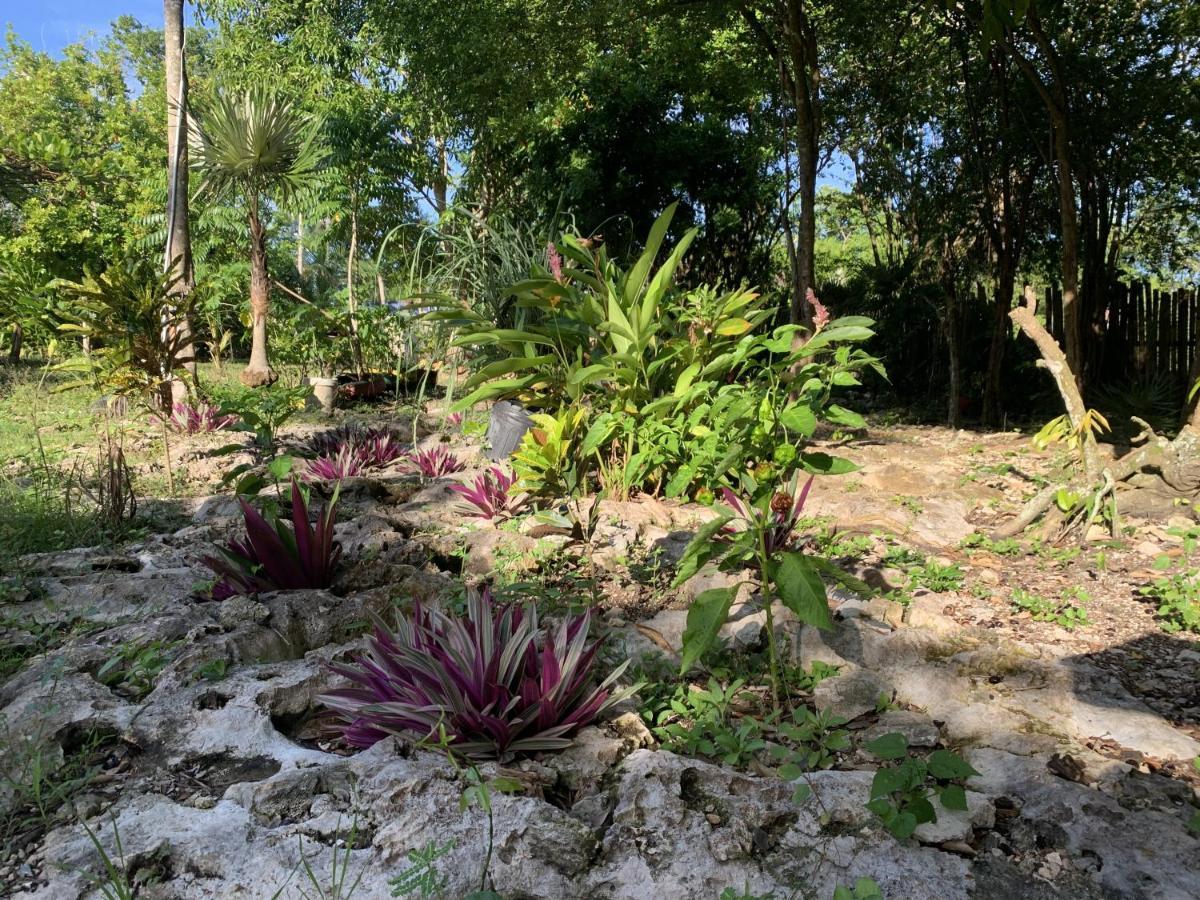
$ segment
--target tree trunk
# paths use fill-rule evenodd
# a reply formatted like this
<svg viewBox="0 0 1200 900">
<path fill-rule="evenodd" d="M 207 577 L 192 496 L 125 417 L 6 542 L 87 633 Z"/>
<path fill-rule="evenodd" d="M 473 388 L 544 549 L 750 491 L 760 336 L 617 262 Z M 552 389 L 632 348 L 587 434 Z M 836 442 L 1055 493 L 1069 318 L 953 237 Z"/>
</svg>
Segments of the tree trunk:
<svg viewBox="0 0 1200 900">
<path fill-rule="evenodd" d="M 1038 70 L 1010 38 L 1007 46 L 1014 59 L 1042 100 L 1050 120 L 1060 208 L 1063 325 L 1066 361 L 1080 391 L 1083 386 L 1083 358 L 1079 308 L 1079 255 L 1080 231 L 1071 152 L 1069 115 L 1070 105 L 1057 52 L 1044 31 L 1035 6 L 1030 5 L 1027 20 L 1035 43 L 1043 57 L 1050 74 L 1049 81 L 1044 80 Z"/>
<path fill-rule="evenodd" d="M 23 339 L 23 328 L 19 322 L 13 324 L 11 343 L 8 360 L 11 365 L 15 365 L 19 363 L 22 349 Z"/>
<path fill-rule="evenodd" d="M 782 0 L 775 8 L 771 27 L 766 26 L 750 3 L 744 2 L 739 5 L 740 15 L 777 63 L 782 88 L 793 102 L 795 119 L 795 139 L 797 150 L 797 189 L 794 195 L 785 190 L 785 197 L 796 196 L 800 201 L 800 213 L 796 228 L 789 309 L 791 322 L 813 326 L 813 311 L 807 297 L 816 286 L 814 272 L 816 211 L 815 201 L 820 129 L 820 73 L 818 62 L 816 28 L 806 9 L 806 0 Z M 790 221 L 785 217 L 785 229 L 790 229 Z"/>
<path fill-rule="evenodd" d="M 1087 410 L 1078 386 L 1078 380 L 1071 368 L 1069 359 L 1036 317 L 1036 292 L 1028 283 L 1024 289 L 1024 302 L 1010 313 L 1010 318 L 1037 346 L 1040 356 L 1038 366 L 1047 370 L 1055 381 L 1072 428 L 1080 434 L 1080 446 L 1085 476 L 1094 480 L 1103 468 L 1100 454 L 1093 434 L 1082 427 Z"/>
<path fill-rule="evenodd" d="M 961 386 L 960 329 L 957 297 L 951 288 L 947 298 L 946 335 L 948 352 L 949 386 L 948 409 L 947 420 L 949 427 L 957 429 L 961 424 L 962 403 Z"/>
<path fill-rule="evenodd" d="M 241 382 L 250 388 L 272 384 L 277 377 L 270 367 L 268 358 L 267 327 L 270 288 L 265 243 L 265 230 L 259 218 L 258 200 L 257 196 L 249 198 L 250 262 L 250 303 L 252 326 L 251 356 L 247 366 L 240 375 Z"/>
<path fill-rule="evenodd" d="M 808 292 L 816 287 L 814 270 L 816 217 L 815 201 L 819 146 L 819 74 L 815 28 L 807 16 L 803 0 L 790 0 L 787 4 L 785 33 L 791 64 L 790 78 L 796 117 L 797 170 L 800 213 L 797 231 L 797 269 L 791 305 L 791 321 L 812 326 L 813 310 L 807 300 Z"/>
<path fill-rule="evenodd" d="M 445 139 L 435 137 L 435 144 L 438 162 L 438 172 L 435 177 L 433 186 L 435 211 L 440 219 L 446 211 L 448 202 L 448 189 L 449 167 Z"/>
<path fill-rule="evenodd" d="M 358 330 L 357 302 L 355 292 L 355 268 L 358 238 L 357 196 L 352 191 L 350 219 L 351 234 L 347 258 L 347 295 L 349 314 L 349 323 L 350 341 L 354 367 L 357 376 L 361 378 L 365 370 Z"/>
<path fill-rule="evenodd" d="M 167 239 L 164 256 L 164 270 L 170 271 L 177 279 L 171 292 L 182 301 L 190 294 L 194 285 L 189 216 L 188 150 L 186 137 L 187 85 L 184 49 L 183 0 L 164 0 L 165 75 L 166 79 L 168 172 Z M 190 317 L 184 319 L 179 327 L 187 339 L 181 352 L 181 359 L 195 384 L 197 366 Z"/>
<path fill-rule="evenodd" d="M 1054 141 L 1058 175 L 1062 248 L 1061 252 L 1063 284 L 1062 289 L 1062 300 L 1065 354 L 1067 362 L 1081 389 L 1083 369 L 1082 348 L 1078 299 L 1079 279 L 1079 227 L 1066 121 L 1064 116 L 1062 120 L 1054 125 Z"/>
<path fill-rule="evenodd" d="M 299 276 L 303 277 L 305 269 L 304 254 L 303 227 L 303 218 L 302 213 L 297 215 L 296 236 L 296 267 Z"/>
<path fill-rule="evenodd" d="M 1009 316 L 1015 285 L 1015 274 L 1010 259 L 1002 258 L 1000 263 L 993 301 L 993 317 L 983 404 L 983 417 L 986 424 L 995 426 L 1000 423 L 1003 411 L 1001 402 L 1002 388 L 1003 359 L 1011 327 Z"/>
</svg>

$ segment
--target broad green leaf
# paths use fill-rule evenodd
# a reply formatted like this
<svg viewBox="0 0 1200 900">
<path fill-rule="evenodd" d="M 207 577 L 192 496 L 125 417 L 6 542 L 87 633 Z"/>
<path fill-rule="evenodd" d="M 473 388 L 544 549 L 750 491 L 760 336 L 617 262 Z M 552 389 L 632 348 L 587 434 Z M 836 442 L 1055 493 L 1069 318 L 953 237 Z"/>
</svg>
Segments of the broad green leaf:
<svg viewBox="0 0 1200 900">
<path fill-rule="evenodd" d="M 930 754 L 927 761 L 929 771 L 932 776 L 941 780 L 958 779 L 963 779 L 980 774 L 958 755 L 950 751 L 941 749 Z"/>
<path fill-rule="evenodd" d="M 863 745 L 866 750 L 878 758 L 885 760 L 899 759 L 905 756 L 908 750 L 907 738 L 901 733 L 893 732 L 885 734 L 878 738 Z M 900 770 L 880 770 L 896 772 Z"/>
<path fill-rule="evenodd" d="M 807 437 L 812 435 L 817 425 L 816 417 L 811 408 L 802 404 L 795 404 L 786 408 L 780 415 L 779 419 L 786 429 Z"/>
<path fill-rule="evenodd" d="M 943 788 L 940 793 L 939 798 L 942 806 L 948 810 L 967 811 L 968 807 L 964 788 L 960 785 L 956 784 L 951 784 Z"/>
<path fill-rule="evenodd" d="M 890 802 L 891 794 L 906 789 L 906 780 L 902 772 L 895 768 L 878 769 L 873 778 L 870 793 L 871 801 L 881 801 Z"/>
<path fill-rule="evenodd" d="M 716 334 L 723 336 L 735 336 L 743 334 L 753 328 L 752 323 L 743 318 L 737 317 L 724 320 L 719 324 L 715 330 Z"/>
<path fill-rule="evenodd" d="M 821 452 L 807 452 L 801 454 L 801 462 L 804 469 L 810 473 L 829 475 L 839 475 L 857 471 L 861 468 L 849 460 Z"/>
<path fill-rule="evenodd" d="M 773 579 L 781 601 L 804 623 L 825 630 L 832 630 L 833 624 L 824 583 L 816 570 L 804 554 L 796 552 L 783 553 L 774 571 Z"/>
<path fill-rule="evenodd" d="M 682 639 L 681 672 L 687 672 L 714 642 L 720 629 L 725 622 L 736 591 L 731 588 L 715 588 L 703 592 L 694 599 L 688 611 L 686 627 Z"/>
<path fill-rule="evenodd" d="M 835 404 L 830 404 L 824 411 L 824 418 L 831 423 L 857 429 L 867 428 L 867 424 L 864 418 L 859 414 Z"/>
<path fill-rule="evenodd" d="M 733 515 L 725 514 L 716 517 L 702 526 L 685 549 L 677 568 L 676 576 L 672 583 L 672 587 L 677 587 L 685 582 L 691 577 L 707 562 L 715 556 L 721 555 L 728 549 L 725 545 L 717 543 L 714 538 L 731 519 Z"/>
</svg>

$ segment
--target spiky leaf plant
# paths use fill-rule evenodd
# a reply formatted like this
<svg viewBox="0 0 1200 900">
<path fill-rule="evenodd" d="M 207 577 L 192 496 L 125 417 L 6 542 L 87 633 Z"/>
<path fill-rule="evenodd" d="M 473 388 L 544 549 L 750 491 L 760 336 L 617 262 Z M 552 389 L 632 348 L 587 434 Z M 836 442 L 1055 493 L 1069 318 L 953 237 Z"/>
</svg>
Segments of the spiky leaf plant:
<svg viewBox="0 0 1200 900">
<path fill-rule="evenodd" d="M 589 613 L 565 620 L 555 628 L 541 628 L 535 606 L 495 604 L 488 589 L 469 593 L 465 617 L 415 604 L 410 614 L 401 616 L 394 631 L 378 620 L 364 652 L 349 663 L 332 663 L 332 668 L 350 683 L 318 698 L 336 715 L 345 741 L 363 749 L 392 734 L 423 741 L 444 730 L 454 751 L 474 758 L 510 758 L 516 754 L 555 750 L 570 746 L 570 734 L 630 695 L 635 688 L 614 689 L 613 685 L 629 663 L 623 664 L 597 684 L 593 672 L 600 641 L 588 642 Z"/>
<path fill-rule="evenodd" d="M 172 405 L 172 410 L 167 422 L 168 426 L 178 433 L 190 435 L 220 431 L 236 423 L 239 417 L 233 415 L 223 415 L 218 407 L 202 402 L 193 405 L 185 402 L 177 402 Z"/>
<path fill-rule="evenodd" d="M 512 516 L 524 504 L 524 495 L 510 495 L 510 489 L 516 481 L 515 474 L 495 465 L 477 477 L 472 484 L 451 485 L 450 489 L 459 494 L 474 508 L 470 515 L 491 520 Z"/>
<path fill-rule="evenodd" d="M 465 468 L 465 464 L 458 459 L 443 445 L 439 445 L 433 448 L 410 453 L 407 460 L 409 466 L 426 478 L 438 478 L 461 471 Z"/>
<path fill-rule="evenodd" d="M 221 600 L 236 595 L 248 595 L 277 590 L 323 588 L 329 587 L 341 556 L 341 547 L 333 539 L 338 494 L 336 490 L 328 504 L 317 513 L 315 525 L 311 524 L 307 499 L 298 482 L 293 477 L 291 488 L 291 522 L 286 522 L 269 510 L 265 516 L 239 497 L 246 528 L 245 539 L 231 539 L 225 548 L 217 547 L 217 556 L 205 556 L 202 561 L 218 576 L 211 592 L 213 599 Z"/>
</svg>

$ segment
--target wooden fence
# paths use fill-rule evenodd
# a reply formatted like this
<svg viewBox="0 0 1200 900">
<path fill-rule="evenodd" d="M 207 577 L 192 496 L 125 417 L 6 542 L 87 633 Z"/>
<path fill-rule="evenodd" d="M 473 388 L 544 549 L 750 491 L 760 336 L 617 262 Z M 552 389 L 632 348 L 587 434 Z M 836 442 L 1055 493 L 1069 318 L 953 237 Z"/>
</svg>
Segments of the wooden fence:
<svg viewBox="0 0 1200 900">
<path fill-rule="evenodd" d="M 1109 290 L 1103 318 L 1102 354 L 1097 371 L 1100 382 L 1117 382 L 1137 377 L 1165 379 L 1182 386 L 1192 369 L 1200 330 L 1200 290 L 1194 287 L 1167 291 L 1157 290 L 1142 282 L 1126 283 L 1115 282 Z M 1044 306 L 1048 329 L 1062 345 L 1063 339 L 1063 321 L 1061 289 L 1052 286 L 1046 290 Z"/>
</svg>

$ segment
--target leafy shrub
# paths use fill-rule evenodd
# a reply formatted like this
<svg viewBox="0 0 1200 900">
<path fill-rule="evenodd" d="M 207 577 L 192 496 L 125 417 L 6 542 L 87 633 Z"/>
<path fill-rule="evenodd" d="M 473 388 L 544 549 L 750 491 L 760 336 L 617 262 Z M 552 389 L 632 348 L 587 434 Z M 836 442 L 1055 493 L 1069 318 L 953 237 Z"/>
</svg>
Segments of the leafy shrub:
<svg viewBox="0 0 1200 900">
<path fill-rule="evenodd" d="M 535 605 L 496 605 L 487 589 L 469 594 L 465 617 L 415 605 L 411 613 L 400 618 L 394 632 L 378 620 L 365 652 L 350 664 L 332 664 L 332 669 L 350 681 L 350 686 L 325 694 L 319 699 L 340 717 L 343 736 L 353 746 L 365 748 L 394 733 L 421 741 L 435 737 L 443 728 L 453 752 L 473 757 L 510 757 L 514 754 L 559 749 L 570 745 L 569 735 L 632 693 L 633 688 L 614 690 L 612 686 L 628 664 L 623 664 L 596 686 L 592 673 L 600 641 L 588 644 L 589 613 L 563 621 L 556 629 L 541 629 Z"/>
<path fill-rule="evenodd" d="M 873 779 L 868 807 L 894 836 L 902 840 L 910 837 L 918 825 L 937 821 L 937 813 L 929 797 L 936 795 L 946 810 L 967 811 L 966 795 L 962 782 L 978 773 L 957 754 L 944 749 L 936 750 L 924 759 L 909 755 L 907 739 L 901 733 L 889 733 L 864 745 L 867 750 L 882 760 L 897 761 L 896 765 L 879 769 Z"/>
<path fill-rule="evenodd" d="M 665 749 L 688 755 L 701 755 L 718 759 L 730 765 L 741 765 L 766 748 L 762 723 L 749 716 L 734 721 L 730 715 L 731 705 L 747 684 L 743 679 L 736 679 L 723 689 L 715 678 L 710 678 L 707 688 L 694 690 L 687 684 L 678 686 L 663 708 L 652 714 L 653 732 Z"/>
<path fill-rule="evenodd" d="M 190 435 L 220 431 L 236 423 L 239 419 L 233 415 L 223 415 L 218 407 L 202 402 L 194 406 L 185 402 L 177 402 L 172 405 L 172 411 L 167 421 L 169 426 L 178 433 Z"/>
<path fill-rule="evenodd" d="M 463 470 L 466 466 L 443 445 L 439 444 L 433 448 L 410 453 L 406 459 L 408 466 L 426 478 L 432 479 L 446 476 Z"/>
<path fill-rule="evenodd" d="M 450 489 L 459 494 L 476 509 L 471 515 L 491 520 L 511 516 L 522 505 L 522 498 L 513 496 L 509 491 L 516 481 L 515 475 L 495 465 L 476 478 L 472 485 L 451 485 Z"/>
<path fill-rule="evenodd" d="M 336 491 L 327 506 L 317 513 L 315 527 L 311 524 L 307 498 L 294 477 L 291 484 L 291 524 L 284 522 L 268 507 L 264 516 L 239 497 L 247 533 L 244 539 L 231 539 L 225 548 L 217 547 L 217 556 L 205 556 L 202 561 L 218 576 L 210 595 L 217 601 L 236 595 L 250 595 L 267 591 L 329 587 L 341 555 L 341 547 L 333 541 L 338 496 Z"/>
<path fill-rule="evenodd" d="M 87 356 L 74 357 L 61 364 L 60 368 L 82 374 L 82 383 L 96 384 L 109 393 L 139 401 L 149 408 L 165 409 L 170 402 L 170 382 L 191 358 L 186 324 L 194 301 L 171 295 L 179 277 L 163 273 L 149 260 L 131 260 L 110 267 L 100 275 L 87 274 L 82 282 L 56 281 L 68 302 L 61 304 L 57 311 L 64 321 L 59 330 L 91 340 L 94 348 Z"/>
<path fill-rule="evenodd" d="M 1200 632 L 1200 570 L 1193 570 L 1155 579 L 1151 584 L 1139 589 L 1140 595 L 1152 599 L 1158 604 L 1157 613 L 1161 628 L 1168 633 L 1183 631 Z"/>
<path fill-rule="evenodd" d="M 577 408 L 566 408 L 554 415 L 533 414 L 533 428 L 526 432 L 512 458 L 512 462 L 519 490 L 538 496 L 571 496 L 583 483 L 583 465 L 579 450 L 587 414 L 585 410 Z"/>
<path fill-rule="evenodd" d="M 781 697 L 777 648 L 773 624 L 773 605 L 776 597 L 803 622 L 825 630 L 833 627 L 822 573 L 866 594 L 870 588 L 848 577 L 830 562 L 799 550 L 796 531 L 814 476 L 802 483 L 798 472 L 789 483 L 764 489 L 749 481 L 752 496 L 741 496 L 726 488 L 723 493 L 728 508 L 698 530 L 681 557 L 674 582 L 677 587 L 695 575 L 703 565 L 712 563 L 727 571 L 740 571 L 748 565 L 755 570 L 764 606 L 774 694 Z M 683 637 L 682 666 L 685 671 L 713 644 L 737 594 L 731 587 L 706 590 L 693 599 Z"/>
<path fill-rule="evenodd" d="M 246 389 L 221 399 L 221 413 L 237 415 L 247 427 L 254 431 L 258 445 L 265 450 L 273 450 L 276 433 L 299 412 L 303 410 L 310 388 L 303 386 L 288 388 L 277 385 L 265 388 Z"/>
<path fill-rule="evenodd" d="M 572 439 L 580 463 L 574 476 L 581 485 L 594 465 L 609 496 L 620 497 L 640 489 L 676 496 L 717 486 L 752 466 L 770 466 L 785 475 L 800 464 L 812 471 L 849 471 L 849 463 L 799 449 L 816 428 L 818 417 L 847 428 L 864 428 L 862 417 L 829 401 L 835 388 L 859 385 L 857 373 L 869 367 L 883 372 L 877 360 L 852 345 L 872 338 L 871 321 L 863 318 L 821 319 L 813 332 L 792 324 L 766 331 L 775 310 L 769 300 L 746 288 L 723 292 L 707 286 L 687 291 L 674 285 L 675 275 L 697 231 L 691 228 L 669 252 L 663 245 L 675 210 L 672 205 L 653 224 L 642 255 L 627 270 L 581 238 L 565 235 L 556 249 L 557 266 L 535 267 L 533 275 L 510 289 L 525 317 L 517 328 L 503 326 L 480 313 L 455 304 L 430 315 L 458 330 L 457 344 L 497 352 L 465 384 L 469 393 L 454 406 L 461 410 L 483 400 L 517 399 L 560 420 L 565 410 L 588 408 L 592 413 L 586 435 Z M 526 445 L 533 461 L 565 467 L 565 457 L 541 459 L 534 445 Z M 660 250 L 667 258 L 655 269 Z"/>
<path fill-rule="evenodd" d="M 1089 624 L 1088 616 L 1083 604 L 1088 596 L 1080 588 L 1068 588 L 1063 590 L 1058 601 L 1035 595 L 1021 588 L 1015 588 L 1012 593 L 1011 600 L 1013 607 L 1020 611 L 1029 612 L 1033 620 L 1052 622 L 1069 631 L 1073 631 L 1076 627 Z M 1078 605 L 1073 601 L 1079 601 Z"/>
</svg>

